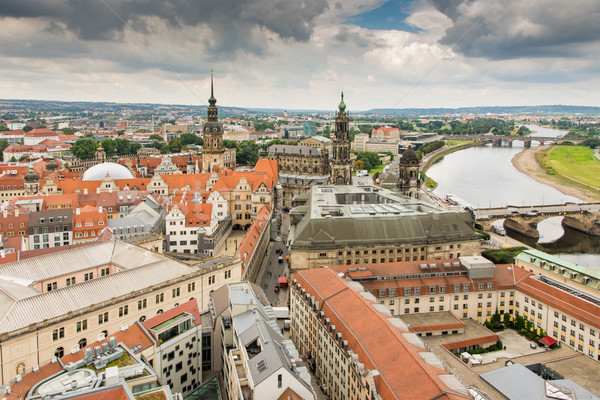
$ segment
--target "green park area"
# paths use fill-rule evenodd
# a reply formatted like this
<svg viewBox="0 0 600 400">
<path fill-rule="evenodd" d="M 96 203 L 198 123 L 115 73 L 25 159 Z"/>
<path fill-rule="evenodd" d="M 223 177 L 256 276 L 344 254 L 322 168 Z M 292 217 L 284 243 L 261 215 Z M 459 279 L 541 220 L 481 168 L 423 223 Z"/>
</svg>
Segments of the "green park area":
<svg viewBox="0 0 600 400">
<path fill-rule="evenodd" d="M 588 147 L 580 146 L 556 146 L 548 153 L 548 163 L 557 173 L 577 182 L 583 184 L 596 188 L 600 188 L 600 161 L 594 156 L 594 150 Z"/>
</svg>

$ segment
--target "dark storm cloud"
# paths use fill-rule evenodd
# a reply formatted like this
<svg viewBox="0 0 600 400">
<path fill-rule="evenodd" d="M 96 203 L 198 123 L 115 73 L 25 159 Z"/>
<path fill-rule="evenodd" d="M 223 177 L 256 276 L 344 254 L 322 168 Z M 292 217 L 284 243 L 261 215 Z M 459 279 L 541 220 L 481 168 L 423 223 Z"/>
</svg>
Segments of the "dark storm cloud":
<svg viewBox="0 0 600 400">
<path fill-rule="evenodd" d="M 131 23 L 136 30 L 145 30 L 144 17 L 157 17 L 166 21 L 173 27 L 208 25 L 215 32 L 219 34 L 219 43 L 214 44 L 219 47 L 232 46 L 233 50 L 245 46 L 251 30 L 258 29 L 273 32 L 282 38 L 297 41 L 307 41 L 310 37 L 317 17 L 328 7 L 325 0 L 185 0 L 3 0 L 0 9 L 0 17 L 39 18 L 63 25 L 83 40 L 116 40 L 122 35 L 124 27 L 121 19 Z"/>
<path fill-rule="evenodd" d="M 567 2 L 560 0 L 499 0 L 429 0 L 434 7 L 454 22 L 440 42 L 446 45 L 456 45 L 454 49 L 468 56 L 492 59 L 505 59 L 541 57 L 571 57 L 580 53 L 583 46 L 600 40 L 600 1 L 574 0 Z"/>
</svg>

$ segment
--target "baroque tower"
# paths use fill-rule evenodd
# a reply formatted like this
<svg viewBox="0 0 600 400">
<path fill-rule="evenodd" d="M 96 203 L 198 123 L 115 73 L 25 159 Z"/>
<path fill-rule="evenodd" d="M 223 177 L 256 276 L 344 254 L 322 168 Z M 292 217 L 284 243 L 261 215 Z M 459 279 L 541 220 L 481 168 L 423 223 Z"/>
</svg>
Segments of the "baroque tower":
<svg viewBox="0 0 600 400">
<path fill-rule="evenodd" d="M 420 185 L 421 183 L 419 170 L 420 166 L 420 162 L 415 151 L 409 146 L 402 155 L 399 162 L 399 178 L 397 186 L 403 195 L 413 198 L 418 199 L 420 198 Z"/>
<path fill-rule="evenodd" d="M 349 118 L 346 111 L 346 106 L 343 99 L 343 91 L 341 94 L 341 101 L 338 107 L 338 112 L 335 119 L 335 137 L 332 144 L 332 151 L 333 153 L 331 167 L 331 176 L 330 180 L 331 184 L 352 185 L 350 154 L 349 127 Z"/>
<path fill-rule="evenodd" d="M 211 96 L 209 99 L 209 105 L 207 108 L 207 121 L 204 126 L 203 131 L 203 137 L 204 143 L 202 153 L 202 172 L 212 172 L 214 167 L 217 166 L 222 169 L 224 169 L 224 155 L 225 151 L 223 147 L 223 126 L 218 120 L 218 108 L 216 105 L 217 100 L 214 96 L 213 81 L 213 72 L 211 69 Z"/>
</svg>

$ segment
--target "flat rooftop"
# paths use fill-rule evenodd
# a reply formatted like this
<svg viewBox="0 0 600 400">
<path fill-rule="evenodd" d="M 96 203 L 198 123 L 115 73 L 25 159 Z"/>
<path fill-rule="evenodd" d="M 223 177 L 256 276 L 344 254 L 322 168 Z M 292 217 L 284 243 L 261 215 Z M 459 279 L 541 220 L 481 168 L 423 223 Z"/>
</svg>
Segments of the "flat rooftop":
<svg viewBox="0 0 600 400">
<path fill-rule="evenodd" d="M 428 327 L 432 329 L 436 329 L 436 327 L 443 328 L 444 326 L 455 325 L 453 326 L 459 325 L 464 327 L 465 323 L 448 311 L 442 312 L 421 313 L 413 314 L 406 314 L 399 317 L 412 329 Z"/>
</svg>

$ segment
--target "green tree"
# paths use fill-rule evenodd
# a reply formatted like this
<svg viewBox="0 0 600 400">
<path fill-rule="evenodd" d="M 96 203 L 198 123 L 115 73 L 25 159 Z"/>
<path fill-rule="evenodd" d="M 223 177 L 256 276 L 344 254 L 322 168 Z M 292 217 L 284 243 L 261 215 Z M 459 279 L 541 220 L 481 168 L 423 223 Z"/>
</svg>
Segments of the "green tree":
<svg viewBox="0 0 600 400">
<path fill-rule="evenodd" d="M 149 139 L 155 141 L 162 142 L 164 139 L 162 135 L 157 134 L 153 134 L 149 136 Z"/>
<path fill-rule="evenodd" d="M 28 132 L 34 129 L 32 128 L 34 127 L 28 126 L 30 125 L 26 125 L 23 127 L 23 131 L 26 132 Z"/>
<path fill-rule="evenodd" d="M 105 152 L 107 157 L 112 157 L 115 153 L 115 144 L 112 138 L 107 138 L 103 140 L 100 143 Z"/>
<path fill-rule="evenodd" d="M 187 145 L 192 144 L 200 145 L 201 137 L 193 133 L 184 133 L 179 136 L 181 140 L 183 145 Z"/>
<path fill-rule="evenodd" d="M 174 153 L 178 153 L 182 151 L 183 145 L 182 140 L 179 138 L 175 138 L 170 141 L 169 142 L 169 148 L 170 152 Z"/>
<path fill-rule="evenodd" d="M 94 140 L 90 139 L 78 139 L 73 145 L 71 149 L 71 153 L 80 159 L 90 159 L 95 156 L 95 152 L 97 148 L 97 144 Z"/>
<path fill-rule="evenodd" d="M 21 162 L 28 159 L 30 157 L 27 155 L 23 155 L 17 160 L 20 162 Z"/>
<path fill-rule="evenodd" d="M 234 140 L 223 140 L 223 147 L 226 148 L 238 148 L 238 142 Z"/>
<path fill-rule="evenodd" d="M 0 131 L 9 131 L 10 129 L 5 125 L 0 125 Z"/>
<path fill-rule="evenodd" d="M 258 160 L 258 145 L 252 141 L 247 140 L 241 142 L 238 147 L 236 153 L 236 159 L 237 163 L 244 165 L 255 165 Z"/>
<path fill-rule="evenodd" d="M 7 139 L 0 139 L 0 156 L 4 162 L 3 154 L 3 152 L 9 145 Z"/>
<path fill-rule="evenodd" d="M 119 156 L 123 156 L 131 154 L 131 143 L 128 139 L 124 139 L 118 138 L 114 140 L 116 154 Z"/>
<path fill-rule="evenodd" d="M 73 135 L 75 133 L 73 129 L 66 127 L 68 128 L 62 128 L 61 131 L 66 135 Z"/>
</svg>

